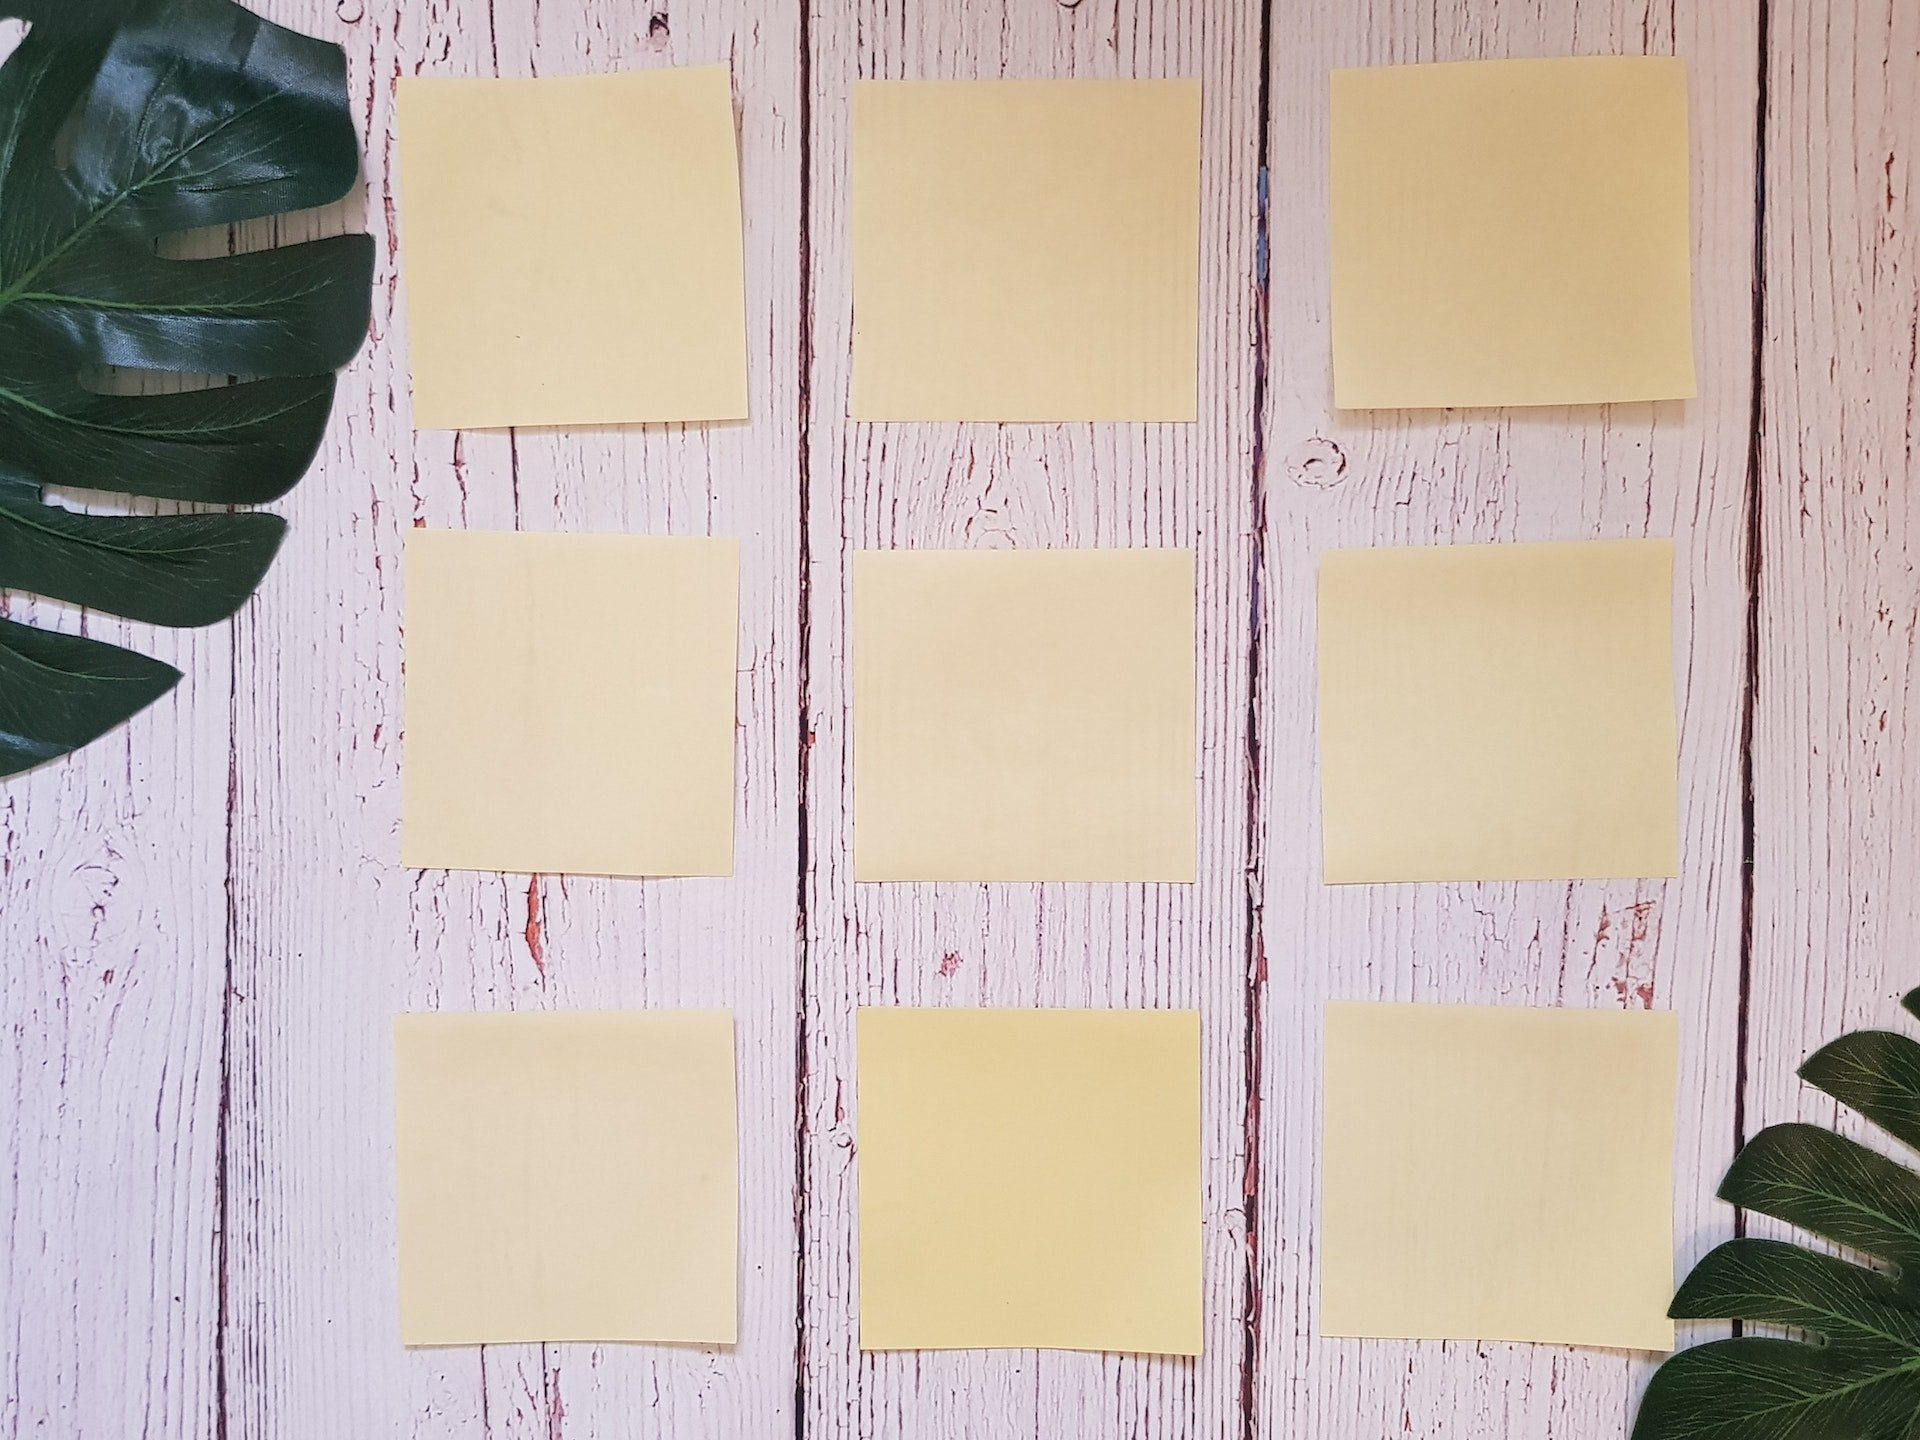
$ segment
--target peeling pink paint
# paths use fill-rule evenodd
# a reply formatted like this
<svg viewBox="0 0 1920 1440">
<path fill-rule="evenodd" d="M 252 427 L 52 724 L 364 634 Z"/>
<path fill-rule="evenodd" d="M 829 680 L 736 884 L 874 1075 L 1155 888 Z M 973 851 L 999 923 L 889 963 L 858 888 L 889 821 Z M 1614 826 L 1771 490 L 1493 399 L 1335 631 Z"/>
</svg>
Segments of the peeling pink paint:
<svg viewBox="0 0 1920 1440">
<path fill-rule="evenodd" d="M 546 975 L 540 887 L 539 876 L 530 877 L 527 895 L 527 919 L 524 932 L 524 938 L 530 955 L 543 981 Z"/>
</svg>

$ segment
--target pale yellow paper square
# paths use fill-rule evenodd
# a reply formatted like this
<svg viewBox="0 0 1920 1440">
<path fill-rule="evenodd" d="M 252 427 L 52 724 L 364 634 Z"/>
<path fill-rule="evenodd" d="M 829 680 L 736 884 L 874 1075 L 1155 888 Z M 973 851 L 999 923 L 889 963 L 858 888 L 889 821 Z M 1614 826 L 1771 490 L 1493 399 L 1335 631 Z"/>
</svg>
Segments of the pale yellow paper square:
<svg viewBox="0 0 1920 1440">
<path fill-rule="evenodd" d="M 569 1341 L 674 1341 L 731 1344 L 736 1338 L 737 1131 L 732 1016 L 716 1010 L 654 1012 L 399 1016 L 395 1024 L 401 1333 L 407 1345 Z"/>
<path fill-rule="evenodd" d="M 1345 408 L 1570 404 L 1692 397 L 1696 392 L 1691 332 L 1687 84 L 1682 62 L 1671 58 L 1589 57 L 1440 64 L 1335 71 L 1332 76 L 1332 325 L 1336 404 Z"/>
<path fill-rule="evenodd" d="M 1339 550 L 1322 556 L 1319 591 L 1320 746 L 1325 880 L 1330 883 L 1673 876 L 1678 866 L 1678 781 L 1671 625 L 1673 548 L 1669 540 Z"/>
<path fill-rule="evenodd" d="M 400 78 L 397 94 L 402 254 L 405 275 L 415 424 L 422 428 L 741 419 L 747 416 L 746 341 L 739 174 L 729 68 L 715 65 L 598 76 L 533 79 Z"/>
<path fill-rule="evenodd" d="M 624 875 L 725 875 L 732 872 L 738 573 L 737 540 L 414 530 L 406 541 L 406 677 L 402 858 L 411 867 Z"/>
<path fill-rule="evenodd" d="M 1671 1349 L 1674 1329 L 1665 1314 L 1673 1289 L 1673 1160 L 1678 1031 L 1673 1013 L 1334 1003 L 1326 1010 L 1320 1253 L 1320 1333 L 1330 1336 L 1534 1341 L 1653 1350 Z"/>
<path fill-rule="evenodd" d="M 853 558 L 855 877 L 862 881 L 1193 881 L 1195 869 L 1194 556 L 1184 549 L 1035 552 L 864 552 Z"/>
<path fill-rule="evenodd" d="M 852 252 L 854 295 L 852 415 L 873 420 L 1098 421 L 1193 421 L 1196 416 L 1199 237 L 1200 83 L 1196 80 L 1074 81 L 872 81 L 855 83 L 852 100 Z"/>
<path fill-rule="evenodd" d="M 1196 1011 L 861 1009 L 858 1018 L 860 1328 L 862 1349 L 1043 1348 L 1197 1354 L 1202 1350 L 1200 1020 Z"/>
</svg>

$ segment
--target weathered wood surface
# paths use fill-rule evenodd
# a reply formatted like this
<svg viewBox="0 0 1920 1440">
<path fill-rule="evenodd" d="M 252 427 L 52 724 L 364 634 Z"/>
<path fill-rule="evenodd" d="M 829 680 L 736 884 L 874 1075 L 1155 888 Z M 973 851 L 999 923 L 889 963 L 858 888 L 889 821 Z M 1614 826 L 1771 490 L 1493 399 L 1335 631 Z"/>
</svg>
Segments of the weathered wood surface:
<svg viewBox="0 0 1920 1440">
<path fill-rule="evenodd" d="M 1272 331 L 1277 355 L 1268 411 L 1258 647 L 1261 768 L 1256 774 L 1259 1070 L 1254 1251 L 1263 1307 L 1251 1377 L 1256 1433 L 1277 1435 L 1427 1433 L 1602 1435 L 1621 1432 L 1650 1361 L 1618 1352 L 1500 1344 L 1322 1341 L 1315 1336 L 1319 1011 L 1325 999 L 1384 999 L 1674 1008 L 1683 1026 L 1676 1239 L 1687 1263 L 1732 1225 L 1711 1194 L 1730 1152 L 1739 1057 L 1741 862 L 1740 788 L 1746 597 L 1744 517 L 1751 404 L 1751 298 L 1758 7 L 1717 0 L 1612 0 L 1598 5 L 1452 6 L 1411 25 L 1400 5 L 1322 6 L 1274 47 Z M 1355 416 L 1328 408 L 1325 226 L 1326 72 L 1332 66 L 1615 52 L 1678 53 L 1688 61 L 1694 162 L 1695 310 L 1701 393 L 1694 402 L 1565 410 Z M 1678 881 L 1338 887 L 1319 884 L 1313 652 L 1315 557 L 1329 547 L 1440 541 L 1528 540 L 1669 535 L 1677 540 L 1675 640 L 1682 750 L 1682 874 Z M 1280 196 L 1305 195 L 1312 222 L 1285 223 Z"/>
<path fill-rule="evenodd" d="M 1898 996 L 1920 983 L 1920 711 L 1911 692 L 1920 658 L 1920 117 L 1920 7 L 1905 3 L 1825 5 L 1821 0 L 1775 0 L 1768 31 L 1760 407 L 1758 430 L 1753 745 L 1754 873 L 1742 1117 L 1747 1132 L 1783 1119 L 1836 1120 L 1853 1135 L 1884 1145 L 1874 1132 L 1795 1080 L 1796 1057 L 1847 1028 L 1890 1025 Z"/>
<path fill-rule="evenodd" d="M 1914 762 L 1916 324 L 1920 322 L 1920 11 L 1900 0 L 1539 0 L 1525 7 L 1372 0 L 1306 5 L 1138 0 L 725 0 L 686 9 L 613 0 L 264 0 L 266 14 L 344 44 L 368 161 L 363 197 L 276 228 L 287 239 L 365 223 L 381 241 L 373 341 L 347 376 L 322 463 L 285 504 L 294 534 L 262 596 L 229 629 L 136 638 L 189 672 L 177 695 L 78 759 L 0 786 L 0 1115 L 0 1436 L 898 1437 L 1621 1434 L 1648 1360 L 1551 1346 L 1326 1343 L 1313 1338 L 1319 1004 L 1328 997 L 1672 1006 L 1685 1032 L 1678 1208 L 1683 1261 L 1732 1228 L 1710 1193 L 1740 1131 L 1795 1114 L 1828 1115 L 1791 1078 L 1803 1050 L 1850 1023 L 1888 1020 L 1893 995 L 1918 980 L 1920 769 Z M 1326 71 L 1336 64 L 1614 51 L 1682 54 L 1692 79 L 1699 401 L 1581 411 L 1344 417 L 1329 409 L 1324 203 Z M 1333 545 L 1652 534 L 1678 538 L 1684 875 L 1664 884 L 1320 887 L 1311 646 L 1315 556 Z M 754 420 L 743 426 L 416 435 L 409 430 L 393 171 L 392 84 L 397 74 L 559 74 L 731 59 L 745 183 Z M 1184 427 L 856 425 L 848 420 L 847 90 L 856 77 L 1174 74 L 1206 79 L 1201 424 Z M 1198 1361 L 1025 1352 L 861 1357 L 856 1348 L 854 1006 L 889 1003 L 1197 1005 L 1205 1017 L 1208 1353 Z M 1190 544 L 1201 560 L 1201 872 L 1197 886 L 853 886 L 848 865 L 847 556 L 869 546 Z M 406 1353 L 393 1315 L 389 1021 L 395 1009 L 724 1004 L 738 1013 L 742 1074 L 742 1337 L 737 1348 L 522 1346 Z M 729 881 L 652 882 L 409 873 L 397 867 L 402 536 L 413 524 L 734 534 L 744 538 L 738 873 Z M 117 636 L 133 628 L 13 597 L 3 611 Z"/>
</svg>

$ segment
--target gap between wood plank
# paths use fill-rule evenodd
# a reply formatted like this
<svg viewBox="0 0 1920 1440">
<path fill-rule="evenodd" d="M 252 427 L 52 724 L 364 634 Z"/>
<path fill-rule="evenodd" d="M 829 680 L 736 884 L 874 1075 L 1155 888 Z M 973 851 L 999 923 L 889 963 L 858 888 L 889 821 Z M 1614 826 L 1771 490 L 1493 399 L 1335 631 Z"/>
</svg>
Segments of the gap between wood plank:
<svg viewBox="0 0 1920 1440">
<path fill-rule="evenodd" d="M 1747 1142 L 1747 1100 L 1756 889 L 1755 878 L 1757 817 L 1755 759 L 1755 729 L 1760 678 L 1761 582 L 1763 564 L 1764 352 L 1767 294 L 1766 215 L 1770 77 L 1770 23 L 1772 0 L 1758 0 L 1757 43 L 1754 216 L 1752 275 L 1750 410 L 1746 480 L 1746 543 L 1745 566 L 1747 592 L 1745 676 L 1740 724 L 1741 839 L 1741 906 L 1737 971 L 1736 1047 L 1733 1107 L 1734 1152 Z M 1746 1211 L 1735 1207 L 1733 1226 L 1736 1237 L 1746 1235 Z M 1736 1319 L 1732 1334 L 1742 1335 L 1744 1327 Z"/>
<path fill-rule="evenodd" d="M 229 693 L 227 699 L 228 758 L 224 824 L 224 915 L 221 1007 L 213 1189 L 214 1334 L 213 1338 L 214 1440 L 226 1440 L 229 1435 L 227 1337 L 230 1324 L 228 1266 L 229 1137 L 231 1117 L 231 1068 L 234 977 L 239 922 L 235 889 L 238 794 L 238 678 L 240 662 L 239 619 L 227 622 Z M 228 256 L 238 253 L 238 230 L 230 224 L 226 234 Z"/>
<path fill-rule="evenodd" d="M 1263 1311 L 1260 1264 L 1260 1140 L 1264 1079 L 1264 1004 L 1267 973 L 1263 934 L 1265 875 L 1261 649 L 1263 588 L 1266 577 L 1266 398 L 1270 358 L 1270 171 L 1272 0 L 1261 0 L 1258 43 L 1259 73 L 1255 177 L 1257 208 L 1254 260 L 1254 364 L 1249 495 L 1250 536 L 1247 641 L 1247 707 L 1245 723 L 1244 916 L 1243 1085 L 1244 1168 L 1241 1203 L 1244 1209 L 1241 1378 L 1240 1383 L 1242 1440 L 1258 1440 L 1258 1362 Z"/>
<path fill-rule="evenodd" d="M 798 182 L 797 413 L 796 460 L 797 483 L 796 680 L 797 695 L 796 918 L 796 959 L 793 1218 L 796 1253 L 794 1301 L 794 1376 L 792 1429 L 794 1440 L 805 1440 L 807 1421 L 807 1229 L 810 1217 L 810 1066 L 808 1057 L 811 956 L 809 873 L 811 860 L 809 794 L 812 735 L 811 418 L 814 361 L 811 210 L 812 152 L 812 0 L 799 0 L 797 45 L 799 164 Z"/>
<path fill-rule="evenodd" d="M 213 1266 L 215 1334 L 212 1338 L 214 1369 L 214 1440 L 228 1440 L 228 1372 L 226 1344 L 229 1327 L 228 1242 L 229 1137 L 231 1114 L 231 1054 L 233 981 L 238 921 L 234 879 L 238 774 L 237 713 L 239 646 L 237 625 L 229 625 L 228 757 L 225 816 L 224 941 L 213 1189 Z"/>
</svg>

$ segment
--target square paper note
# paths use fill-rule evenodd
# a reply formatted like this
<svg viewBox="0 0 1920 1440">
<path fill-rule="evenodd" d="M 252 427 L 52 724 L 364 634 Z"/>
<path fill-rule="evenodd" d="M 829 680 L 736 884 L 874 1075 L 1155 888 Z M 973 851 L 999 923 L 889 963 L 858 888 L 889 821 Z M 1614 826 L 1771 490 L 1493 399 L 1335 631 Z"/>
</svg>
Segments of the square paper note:
<svg viewBox="0 0 1920 1440">
<path fill-rule="evenodd" d="M 1196 80 L 861 82 L 853 95 L 852 226 L 854 293 L 853 416 L 870 420 L 1189 421 L 1196 419 L 1200 85 Z"/>
<path fill-rule="evenodd" d="M 1671 651 L 1672 544 L 1661 540 L 1408 548 L 1327 553 L 1320 569 L 1319 655 L 1324 871 L 1328 883 L 1673 876 L 1678 862 L 1677 750 Z"/>
<path fill-rule="evenodd" d="M 1671 1013 L 1507 1009 L 1463 1006 L 1331 1004 L 1327 1007 L 1320 1252 L 1320 1330 L 1328 1336 L 1536 1341 L 1653 1350 L 1671 1349 L 1673 1161 L 1678 1028 Z"/>
<path fill-rule="evenodd" d="M 1195 868 L 1194 561 L 1188 550 L 1025 552 L 867 552 L 855 556 L 853 622 L 855 810 L 855 875 L 858 880 L 1054 881 L 1193 881 Z"/>
<path fill-rule="evenodd" d="M 419 867 L 625 875 L 727 875 L 732 870 L 738 547 L 733 540 L 415 530 L 406 544 L 406 724 L 403 769 L 403 864 Z"/>
<path fill-rule="evenodd" d="M 398 83 L 401 203 L 416 426 L 424 428 L 742 419 L 747 409 L 740 186 L 728 67 L 719 66 L 588 77 L 533 79 L 402 78 Z"/>
<path fill-rule="evenodd" d="M 1201 1351 L 1200 1030 L 1198 1012 L 861 1009 L 858 1027 L 861 1346 L 866 1350 L 1025 1347 L 1197 1354 Z"/>
<path fill-rule="evenodd" d="M 396 1020 L 396 1063 L 401 1326 L 404 1343 L 433 1345 L 547 1341 L 667 1341 L 733 1343 L 736 1333 L 736 1123 L 732 1019 L 724 1012 L 405 1015 Z"/>
<path fill-rule="evenodd" d="M 1332 321 L 1336 404 L 1348 408 L 1567 404 L 1693 397 L 1696 392 L 1690 318 L 1689 171 L 1685 74 L 1678 59 L 1606 57 L 1437 64 L 1334 72 L 1332 79 Z"/>
</svg>

